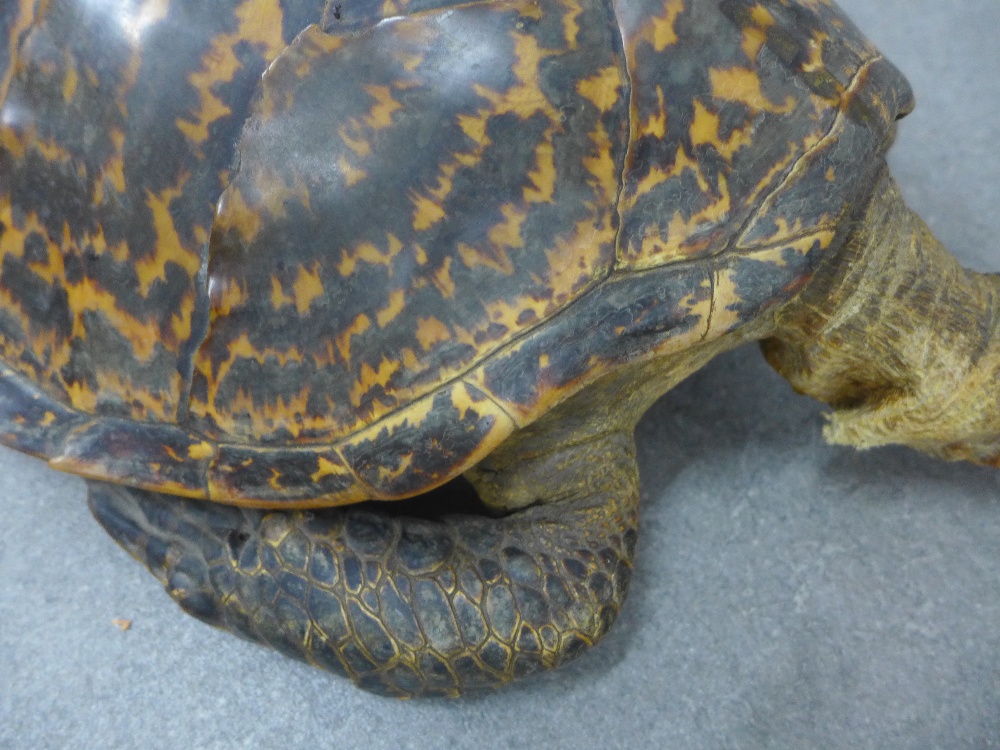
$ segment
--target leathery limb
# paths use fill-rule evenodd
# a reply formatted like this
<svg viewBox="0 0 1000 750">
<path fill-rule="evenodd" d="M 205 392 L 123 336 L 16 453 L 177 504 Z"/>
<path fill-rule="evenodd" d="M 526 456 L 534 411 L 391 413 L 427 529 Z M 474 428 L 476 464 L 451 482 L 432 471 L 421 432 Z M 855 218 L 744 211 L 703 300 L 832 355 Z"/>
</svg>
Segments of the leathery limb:
<svg viewBox="0 0 1000 750">
<path fill-rule="evenodd" d="M 761 342 L 766 358 L 797 390 L 829 403 L 835 409 L 823 434 L 830 442 L 864 448 L 893 443 L 904 444 L 938 457 L 1000 466 L 1000 338 L 996 299 L 1000 296 L 1000 276 L 964 270 L 905 203 L 887 170 L 842 252 L 825 261 L 802 293 L 776 314 L 776 335 Z"/>
</svg>

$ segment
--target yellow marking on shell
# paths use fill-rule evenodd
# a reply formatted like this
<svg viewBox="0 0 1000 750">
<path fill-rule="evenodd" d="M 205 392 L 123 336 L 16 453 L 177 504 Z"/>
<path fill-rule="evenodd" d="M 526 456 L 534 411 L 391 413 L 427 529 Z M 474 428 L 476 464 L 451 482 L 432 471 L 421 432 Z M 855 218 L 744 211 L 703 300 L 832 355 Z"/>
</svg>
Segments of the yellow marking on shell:
<svg viewBox="0 0 1000 750">
<path fill-rule="evenodd" d="M 573 235 L 558 237 L 552 248 L 545 248 L 549 269 L 549 285 L 553 294 L 549 304 L 560 307 L 569 301 L 573 292 L 583 287 L 588 287 L 603 275 L 605 268 L 596 264 L 600 259 L 599 254 L 593 252 L 591 248 L 609 245 L 614 242 L 616 232 L 611 222 L 610 210 L 598 213 L 601 218 L 584 219 L 575 224 Z M 545 317 L 556 310 L 549 307 L 541 317 Z"/>
<path fill-rule="evenodd" d="M 694 112 L 690 131 L 691 141 L 694 146 L 703 145 L 715 145 L 719 139 L 719 132 L 720 119 L 718 115 L 710 111 L 701 101 L 695 100 L 694 105 Z"/>
<path fill-rule="evenodd" d="M 657 224 L 652 223 L 647 226 L 638 252 L 631 251 L 626 254 L 624 248 L 619 248 L 619 267 L 642 269 L 689 258 L 705 249 L 705 238 L 692 246 L 687 245 L 687 241 L 696 230 L 702 229 L 707 225 L 720 223 L 727 218 L 732 207 L 728 183 L 723 174 L 718 177 L 718 195 L 713 195 L 714 191 L 701 172 L 699 163 L 687 155 L 681 144 L 678 149 L 673 168 L 668 172 L 653 168 L 636 187 L 636 197 L 641 196 L 658 185 L 681 174 L 686 170 L 690 169 L 698 181 L 699 193 L 711 202 L 687 218 L 680 208 L 672 214 L 665 233 L 661 233 Z"/>
<path fill-rule="evenodd" d="M 46 411 L 44 414 L 42 419 L 38 422 L 38 426 L 43 427 L 47 427 L 52 424 L 56 421 L 56 416 L 54 412 L 50 411 Z"/>
<path fill-rule="evenodd" d="M 240 388 L 221 414 L 214 407 L 215 389 L 210 386 L 208 403 L 201 407 L 207 415 L 211 415 L 224 431 L 243 439 L 255 439 L 282 429 L 288 431 L 296 440 L 306 431 L 323 433 L 329 429 L 328 415 L 310 416 L 307 411 L 311 396 L 311 389 L 305 385 L 299 392 L 289 395 L 280 395 L 273 403 L 257 401 Z M 240 415 L 242 419 L 234 420 L 231 415 Z M 249 419 L 249 426 L 242 420 Z"/>
<path fill-rule="evenodd" d="M 10 313 L 9 318 L 16 321 L 20 330 L 11 338 L 0 332 L 0 348 L 6 361 L 33 380 L 42 380 L 50 373 L 57 382 L 62 380 L 59 373 L 68 361 L 69 351 L 66 339 L 55 326 L 39 327 L 33 315 L 21 308 L 22 303 L 6 285 L 0 285 L 0 308 Z M 0 234 L 0 258 L 24 258 L 25 240 L 32 232 L 45 239 L 48 253 L 48 262 L 35 262 L 28 264 L 32 271 L 54 287 L 64 276 L 64 258 L 60 244 L 51 240 L 37 214 L 31 212 L 15 222 L 9 201 L 0 201 L 0 223 L 6 228 Z M 29 362 L 40 362 L 41 367 L 37 372 Z"/>
<path fill-rule="evenodd" d="M 795 98 L 790 94 L 782 104 L 773 103 L 763 92 L 760 77 L 753 69 L 738 67 L 733 68 L 710 68 L 709 74 L 713 97 L 727 101 L 739 102 L 758 112 L 765 111 L 781 114 L 790 113 L 795 107 Z"/>
<path fill-rule="evenodd" d="M 64 55 L 67 61 L 66 68 L 66 72 L 63 83 L 62 92 L 64 103 L 69 105 L 74 99 L 79 81 L 79 75 L 74 65 L 71 57 L 67 51 Z"/>
<path fill-rule="evenodd" d="M 639 124 L 638 128 L 637 137 L 650 136 L 658 139 L 662 139 L 666 136 L 667 128 L 667 115 L 663 90 L 658 83 L 655 87 L 658 100 L 658 110 L 656 114 L 651 114 L 647 120 Z"/>
<path fill-rule="evenodd" d="M 84 277 L 79 284 L 67 284 L 66 289 L 69 307 L 75 314 L 77 320 L 81 320 L 81 314 L 85 311 L 100 312 L 130 344 L 132 352 L 138 361 L 144 363 L 149 361 L 156 352 L 156 343 L 161 340 L 158 321 L 146 322 L 138 320 L 119 308 L 117 296 L 102 288 L 92 279 Z M 79 332 L 73 330 L 81 340 L 85 335 L 81 324 Z"/>
<path fill-rule="evenodd" d="M 208 288 L 210 303 L 210 315 L 212 319 L 229 315 L 233 309 L 240 307 L 249 299 L 248 291 L 239 280 L 226 276 L 210 276 Z"/>
<path fill-rule="evenodd" d="M 755 218 L 748 223 L 736 246 L 742 249 L 772 245 L 802 232 L 800 218 L 790 227 L 785 221 L 779 220 L 775 222 L 777 230 L 766 237 L 761 238 L 748 245 L 743 238 L 755 229 L 761 218 L 770 214 L 776 201 L 784 194 L 785 186 L 793 184 L 814 163 L 811 157 L 827 143 L 842 137 L 838 123 L 845 117 L 841 114 L 834 126 L 828 133 L 810 132 L 801 144 L 796 144 L 791 148 L 787 157 L 773 167 L 770 173 L 758 185 L 748 202 L 758 206 Z M 772 188 L 770 193 L 764 196 L 763 192 L 770 182 L 772 176 L 784 171 L 791 164 L 791 169 L 778 188 Z"/>
<path fill-rule="evenodd" d="M 506 275 L 513 275 L 515 269 L 507 253 L 501 248 L 496 248 L 496 252 L 486 252 L 465 243 L 458 243 L 456 250 L 463 263 L 469 268 L 485 267 L 490 268 Z"/>
<path fill-rule="evenodd" d="M 246 240 L 252 240 L 258 233 L 262 225 L 262 217 L 258 206 L 250 204 L 234 182 L 221 194 L 215 218 L 214 229 L 235 231 L 239 235 Z"/>
<path fill-rule="evenodd" d="M 603 69 L 593 76 L 582 80 L 578 83 L 576 88 L 578 93 L 591 102 L 602 112 L 608 112 L 620 98 L 621 79 L 619 67 L 611 65 Z"/>
<path fill-rule="evenodd" d="M 169 400 L 169 394 L 175 394 L 179 392 L 181 380 L 179 373 L 171 373 L 165 393 L 153 391 L 144 383 L 136 383 L 126 379 L 122 374 L 112 369 L 96 370 L 96 387 L 92 389 L 83 382 L 78 381 L 68 384 L 67 391 L 72 408 L 89 413 L 96 412 L 100 396 L 105 397 L 112 393 L 135 412 L 146 419 L 163 422 L 172 421 L 175 404 Z"/>
<path fill-rule="evenodd" d="M 338 266 L 338 271 L 342 276 L 347 277 L 354 273 L 358 262 L 362 262 L 374 265 L 381 265 L 391 269 L 394 259 L 403 247 L 399 239 L 391 234 L 387 234 L 388 251 L 384 252 L 374 245 L 368 242 L 362 243 L 355 247 L 353 254 L 348 254 L 347 250 L 342 250 L 341 260 Z"/>
<path fill-rule="evenodd" d="M 364 138 L 354 136 L 347 131 L 347 125 L 346 124 L 338 128 L 338 134 L 341 138 L 346 146 L 358 156 L 363 158 L 369 156 L 372 152 L 372 146 L 370 142 Z M 348 124 L 355 124 L 355 121 L 351 120 Z"/>
<path fill-rule="evenodd" d="M 554 149 L 551 141 L 547 140 L 536 147 L 536 168 L 527 174 L 533 184 L 534 188 L 524 188 L 523 197 L 526 202 L 539 202 L 552 203 L 556 179 L 556 170 L 554 160 Z"/>
<path fill-rule="evenodd" d="M 15 133 L 13 128 L 3 130 L 3 140 L 1 144 L 17 159 L 23 159 L 29 149 L 33 150 L 42 155 L 47 162 L 66 164 L 73 162 L 73 154 L 68 150 L 55 141 L 39 138 L 33 123 L 30 128 L 25 129 L 21 137 Z"/>
<path fill-rule="evenodd" d="M 485 133 L 490 114 L 488 110 L 480 110 L 476 116 L 462 114 L 456 115 L 456 122 L 465 135 L 474 143 L 471 151 L 454 153 L 449 161 L 441 164 L 436 186 L 427 190 L 438 206 L 442 205 L 454 188 L 454 176 L 461 168 L 472 168 L 479 163 L 486 148 L 492 143 Z"/>
<path fill-rule="evenodd" d="M 13 128 L 4 127 L 0 127 L 0 147 L 9 154 L 15 160 L 19 161 L 23 159 L 25 154 L 25 142 L 20 139 Z"/>
<path fill-rule="evenodd" d="M 414 206 L 414 213 L 412 223 L 414 231 L 423 231 L 429 228 L 446 217 L 445 211 L 435 200 L 419 193 L 412 193 L 410 197 L 411 202 Z"/>
<path fill-rule="evenodd" d="M 403 475 L 407 472 L 412 464 L 413 457 L 413 453 L 411 452 L 403 455 L 397 468 L 392 468 L 385 465 L 380 465 L 378 469 L 379 482 L 383 484 L 390 482 Z"/>
<path fill-rule="evenodd" d="M 154 251 L 151 255 L 138 259 L 134 265 L 139 282 L 139 293 L 147 298 L 151 287 L 156 280 L 167 282 L 166 269 L 168 262 L 179 266 L 192 278 L 200 271 L 201 259 L 197 253 L 184 247 L 174 224 L 169 204 L 183 193 L 184 185 L 189 176 L 185 174 L 180 179 L 177 185 L 156 194 L 146 190 L 146 201 L 153 218 L 153 226 L 156 236 Z M 186 311 L 189 316 L 191 311 Z"/>
<path fill-rule="evenodd" d="M 303 357 L 297 346 L 293 345 L 284 350 L 273 347 L 266 347 L 258 350 L 251 341 L 248 332 L 243 332 L 228 345 L 229 359 L 223 366 L 230 365 L 238 359 L 251 359 L 261 364 L 272 358 L 276 360 L 280 365 L 285 366 L 292 362 L 302 363 Z"/>
<path fill-rule="evenodd" d="M 377 386 L 388 392 L 386 387 L 394 374 L 399 371 L 401 364 L 398 360 L 390 360 L 384 357 L 375 368 L 366 362 L 361 365 L 360 378 L 352 386 L 349 397 L 352 405 L 356 408 L 360 407 L 364 396 Z"/>
<path fill-rule="evenodd" d="M 323 296 L 324 291 L 318 263 L 314 263 L 308 270 L 303 264 L 299 266 L 296 279 L 293 284 L 294 300 L 297 311 L 300 316 L 305 316 L 315 300 Z"/>
<path fill-rule="evenodd" d="M 219 413 L 215 408 L 219 383 L 224 382 L 234 364 L 240 360 L 251 360 L 263 365 L 271 358 L 283 367 L 292 362 L 301 363 L 304 357 L 294 345 L 283 351 L 274 347 L 257 349 L 250 340 L 248 333 L 244 332 L 237 338 L 230 342 L 227 348 L 227 358 L 218 364 L 216 371 L 212 373 L 212 364 L 207 358 L 198 363 L 198 369 L 208 382 L 208 392 L 204 404 L 195 404 L 196 411 L 212 416 L 224 430 L 238 434 L 246 430 L 246 426 L 234 420 L 231 415 L 245 413 L 250 417 L 250 432 L 243 434 L 244 437 L 264 435 L 273 431 L 275 424 L 280 424 L 296 435 L 313 424 L 305 420 L 295 420 L 291 415 L 304 414 L 310 396 L 308 387 L 287 399 L 280 395 L 276 404 L 260 404 L 240 389 L 224 413 Z M 325 422 L 325 418 L 320 420 L 320 427 Z"/>
<path fill-rule="evenodd" d="M 392 115 L 404 107 L 393 98 L 391 90 L 388 86 L 374 85 L 368 85 L 363 88 L 368 95 L 374 99 L 375 103 L 364 118 L 364 122 L 373 130 L 381 130 L 392 126 Z"/>
<path fill-rule="evenodd" d="M 295 301 L 292 296 L 285 294 L 281 281 L 276 276 L 271 276 L 271 304 L 274 309 L 278 310 L 287 305 L 292 305 Z"/>
<path fill-rule="evenodd" d="M 237 24 L 233 32 L 215 36 L 211 47 L 204 56 L 199 70 L 189 76 L 188 81 L 200 96 L 200 106 L 187 117 L 177 119 L 176 126 L 190 141 L 199 146 L 207 142 L 211 124 L 231 114 L 231 108 L 216 95 L 214 89 L 221 83 L 231 82 L 242 67 L 235 51 L 240 45 L 254 45 L 266 60 L 273 60 L 286 46 L 282 37 L 282 9 L 276 0 L 244 0 L 234 11 Z"/>
<path fill-rule="evenodd" d="M 450 299 L 454 294 L 456 287 L 450 273 L 451 264 L 453 259 L 452 256 L 447 256 L 440 267 L 434 273 L 431 278 L 434 285 L 445 299 Z"/>
<path fill-rule="evenodd" d="M 524 121 L 540 113 L 549 119 L 551 124 L 545 135 L 545 140 L 536 147 L 536 166 L 529 174 L 533 187 L 524 189 L 524 199 L 529 202 L 552 202 L 556 175 L 552 142 L 553 133 L 560 127 L 561 116 L 548 100 L 541 88 L 539 68 L 542 61 L 557 52 L 541 49 L 532 35 L 513 33 L 515 61 L 512 68 L 516 83 L 503 92 L 497 92 L 478 84 L 473 85 L 474 92 L 492 105 L 487 110 L 480 110 L 476 118 L 460 117 L 459 124 L 465 133 L 476 142 L 482 144 L 485 138 L 486 122 L 489 117 L 512 113 Z"/>
<path fill-rule="evenodd" d="M 378 311 L 376 315 L 376 320 L 379 327 L 383 328 L 396 318 L 403 309 L 405 304 L 405 296 L 403 290 L 397 289 L 390 292 L 388 303 L 385 307 Z"/>
<path fill-rule="evenodd" d="M 371 326 L 371 322 L 367 315 L 363 313 L 357 316 L 351 324 L 336 337 L 335 343 L 340 354 L 344 362 L 351 362 L 351 341 L 354 336 L 360 335 L 367 331 Z"/>
<path fill-rule="evenodd" d="M 663 7 L 663 14 L 655 16 L 649 19 L 647 29 L 643 35 L 650 41 L 657 52 L 661 52 L 677 42 L 679 38 L 675 30 L 675 24 L 678 17 L 690 0 L 666 0 Z"/>
<path fill-rule="evenodd" d="M 488 110 L 480 110 L 476 116 L 461 114 L 457 115 L 456 121 L 460 128 L 467 137 L 480 146 L 485 147 L 491 144 L 492 142 L 487 135 L 487 126 L 489 118 L 492 113 Z"/>
<path fill-rule="evenodd" d="M 690 131 L 693 146 L 706 145 L 714 147 L 716 151 L 729 162 L 733 156 L 741 147 L 753 145 L 754 123 L 751 121 L 742 128 L 733 130 L 728 139 L 723 140 L 720 135 L 720 128 L 721 118 L 715 113 L 710 110 L 701 101 L 695 100 L 694 115 Z"/>
<path fill-rule="evenodd" d="M 471 387 L 463 381 L 459 381 L 451 388 L 450 399 L 452 405 L 459 413 L 459 420 L 464 421 L 470 411 L 481 418 L 483 410 L 492 411 L 496 410 L 496 405 L 487 398 L 474 399 L 470 390 Z"/>
<path fill-rule="evenodd" d="M 366 171 L 351 164 L 345 156 L 341 155 L 338 159 L 337 165 L 343 175 L 346 187 L 352 187 L 367 178 L 368 175 Z"/>
<path fill-rule="evenodd" d="M 189 445 L 187 450 L 188 458 L 195 461 L 208 459 L 214 456 L 216 452 L 216 446 L 206 441 L 200 441 L 200 442 Z"/>
<path fill-rule="evenodd" d="M 281 492 L 283 488 L 281 482 L 282 474 L 276 467 L 270 467 L 270 473 L 271 475 L 268 481 L 268 484 L 274 491 Z"/>
<path fill-rule="evenodd" d="M 805 72 L 828 72 L 828 67 L 823 59 L 824 42 L 829 38 L 824 32 L 817 30 L 810 36 L 807 48 L 808 54 L 805 60 L 801 62 L 801 69 Z M 837 99 L 843 93 L 845 89 L 843 85 L 836 81 Z"/>
<path fill-rule="evenodd" d="M 412 74 L 418 69 L 425 59 L 425 55 L 420 49 L 406 48 L 395 49 L 395 56 L 405 71 Z"/>
<path fill-rule="evenodd" d="M 567 49 L 572 50 L 577 49 L 580 29 L 578 18 L 583 14 L 583 8 L 581 4 L 572 0 L 561 0 L 561 4 L 566 12 L 562 15 L 564 38 Z"/>
<path fill-rule="evenodd" d="M 775 25 L 775 20 L 771 13 L 761 5 L 757 4 L 751 9 L 751 18 L 754 25 L 743 29 L 743 47 L 744 51 L 751 62 L 755 61 L 761 49 L 765 46 L 767 38 L 767 30 Z"/>
<path fill-rule="evenodd" d="M 731 208 L 731 202 L 727 179 L 721 174 L 718 179 L 720 196 L 701 210 L 693 214 L 687 219 L 683 218 L 682 212 L 678 211 L 674 213 L 669 226 L 669 234 L 670 238 L 686 239 L 695 229 L 706 224 L 717 224 L 722 222 L 728 215 Z M 708 191 L 704 190 L 703 195 L 709 195 Z"/>
<path fill-rule="evenodd" d="M 114 147 L 114 151 L 102 167 L 104 179 L 109 181 L 118 193 L 124 193 L 126 189 L 126 182 L 124 168 L 124 153 L 125 135 L 124 131 L 117 129 L 111 129 L 107 134 Z M 99 189 L 103 190 L 103 185 L 99 182 Z"/>
<path fill-rule="evenodd" d="M 424 351 L 429 351 L 438 344 L 448 341 L 451 337 L 448 327 L 435 317 L 421 318 L 417 321 L 416 337 Z"/>
<path fill-rule="evenodd" d="M 527 212 L 505 202 L 500 208 L 505 221 L 492 227 L 488 233 L 488 239 L 499 248 L 523 248 L 524 242 L 521 233 L 522 226 L 527 217 Z"/>
<path fill-rule="evenodd" d="M 329 476 L 352 476 L 352 474 L 346 466 L 332 462 L 324 456 L 320 455 L 317 459 L 318 468 L 314 473 L 310 475 L 310 479 L 315 483 Z"/>
</svg>

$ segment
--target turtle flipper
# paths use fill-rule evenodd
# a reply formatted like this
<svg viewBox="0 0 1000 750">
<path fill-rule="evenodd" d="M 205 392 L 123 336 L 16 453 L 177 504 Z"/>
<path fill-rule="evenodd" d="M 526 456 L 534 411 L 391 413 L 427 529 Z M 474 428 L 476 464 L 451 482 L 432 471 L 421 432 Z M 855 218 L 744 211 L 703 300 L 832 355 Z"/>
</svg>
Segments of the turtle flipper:
<svg viewBox="0 0 1000 750">
<path fill-rule="evenodd" d="M 945 458 L 1000 466 L 1000 276 L 964 270 L 933 235 L 921 219 L 906 206 L 887 170 L 842 252 L 826 261 L 801 294 L 777 314 L 777 335 L 762 342 L 766 358 L 800 391 L 825 401 L 836 409 L 824 434 L 831 442 L 865 448 L 897 442 Z"/>
<path fill-rule="evenodd" d="M 207 622 L 353 680 L 375 693 L 404 697 L 428 694 L 454 695 L 472 689 L 496 686 L 542 669 L 555 667 L 592 645 L 609 629 L 623 602 L 629 582 L 636 529 L 638 486 L 630 448 L 619 465 L 600 470 L 589 492 L 498 518 L 453 516 L 437 522 L 395 517 L 352 508 L 305 512 L 274 512 L 240 509 L 97 482 L 90 483 L 90 506 L 99 523 L 134 557 L 147 566 L 184 610 Z"/>
</svg>

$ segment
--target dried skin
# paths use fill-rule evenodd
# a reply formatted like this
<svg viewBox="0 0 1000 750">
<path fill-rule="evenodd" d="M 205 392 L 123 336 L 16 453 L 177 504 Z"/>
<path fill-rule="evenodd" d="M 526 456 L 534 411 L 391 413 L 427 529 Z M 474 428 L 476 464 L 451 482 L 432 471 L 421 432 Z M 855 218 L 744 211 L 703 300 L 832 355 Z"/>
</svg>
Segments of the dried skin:
<svg viewBox="0 0 1000 750">
<path fill-rule="evenodd" d="M 998 276 L 963 270 L 916 214 L 906 207 L 893 180 L 885 173 L 850 242 L 839 255 L 821 267 L 811 285 L 777 317 L 778 334 L 762 344 L 767 358 L 797 389 L 836 407 L 824 434 L 831 442 L 865 448 L 892 443 L 902 443 L 939 457 L 996 465 L 1000 459 L 1000 342 L 997 332 Z"/>
</svg>

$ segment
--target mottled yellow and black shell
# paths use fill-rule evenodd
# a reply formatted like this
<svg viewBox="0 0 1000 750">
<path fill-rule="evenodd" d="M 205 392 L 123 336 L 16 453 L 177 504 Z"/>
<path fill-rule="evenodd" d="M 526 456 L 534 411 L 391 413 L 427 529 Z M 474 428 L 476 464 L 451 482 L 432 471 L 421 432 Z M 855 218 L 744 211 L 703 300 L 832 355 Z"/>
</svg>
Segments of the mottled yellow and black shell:
<svg viewBox="0 0 1000 750">
<path fill-rule="evenodd" d="M 0 441 L 87 476 L 232 503 L 319 505 L 412 495 L 463 472 L 518 428 L 620 364 L 668 354 L 739 328 L 800 289 L 865 191 L 912 97 L 903 78 L 828 0 L 212 0 L 9 0 L 0 7 Z"/>
</svg>

